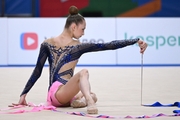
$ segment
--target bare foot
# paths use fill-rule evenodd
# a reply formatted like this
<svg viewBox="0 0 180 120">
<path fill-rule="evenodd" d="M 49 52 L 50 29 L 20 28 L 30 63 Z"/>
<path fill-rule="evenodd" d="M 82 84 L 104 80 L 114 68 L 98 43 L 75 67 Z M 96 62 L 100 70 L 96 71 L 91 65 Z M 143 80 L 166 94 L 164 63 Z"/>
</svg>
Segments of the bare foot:
<svg viewBox="0 0 180 120">
<path fill-rule="evenodd" d="M 80 98 L 82 99 L 77 99 L 72 101 L 71 103 L 71 107 L 75 108 L 79 108 L 86 107 L 87 106 L 86 102 L 84 98 Z"/>
</svg>

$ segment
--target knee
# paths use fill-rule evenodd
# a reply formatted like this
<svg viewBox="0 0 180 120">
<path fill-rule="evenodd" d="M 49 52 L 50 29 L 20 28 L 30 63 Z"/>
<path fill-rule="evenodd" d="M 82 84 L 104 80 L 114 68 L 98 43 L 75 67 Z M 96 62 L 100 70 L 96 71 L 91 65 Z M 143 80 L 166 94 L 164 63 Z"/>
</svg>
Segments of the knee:
<svg viewBox="0 0 180 120">
<path fill-rule="evenodd" d="M 89 76 L 89 73 L 87 69 L 83 69 L 80 71 L 80 75 L 81 77 L 85 76 Z"/>
</svg>

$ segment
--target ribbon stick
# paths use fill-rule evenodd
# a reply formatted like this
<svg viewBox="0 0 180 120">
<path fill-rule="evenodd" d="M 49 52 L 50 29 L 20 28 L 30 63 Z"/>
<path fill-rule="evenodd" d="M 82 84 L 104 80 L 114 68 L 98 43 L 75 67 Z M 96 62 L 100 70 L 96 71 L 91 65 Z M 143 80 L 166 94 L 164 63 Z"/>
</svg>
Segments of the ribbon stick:
<svg viewBox="0 0 180 120">
<path fill-rule="evenodd" d="M 143 54 L 141 54 L 141 107 L 143 105 L 142 101 L 143 91 Z"/>
</svg>

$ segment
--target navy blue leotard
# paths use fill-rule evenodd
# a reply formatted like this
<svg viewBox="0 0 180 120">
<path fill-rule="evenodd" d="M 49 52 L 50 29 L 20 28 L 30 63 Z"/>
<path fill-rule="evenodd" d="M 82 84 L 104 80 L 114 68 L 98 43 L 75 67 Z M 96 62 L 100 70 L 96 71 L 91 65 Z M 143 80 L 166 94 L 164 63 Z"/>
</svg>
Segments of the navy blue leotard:
<svg viewBox="0 0 180 120">
<path fill-rule="evenodd" d="M 81 43 L 74 45 L 69 45 L 62 48 L 63 47 L 57 47 L 46 40 L 41 44 L 40 50 L 37 62 L 33 72 L 26 84 L 24 89 L 21 95 L 28 93 L 29 91 L 41 75 L 43 67 L 48 57 L 49 67 L 49 73 L 50 71 L 49 78 L 49 89 L 53 82 L 58 81 L 64 84 L 67 84 L 65 83 L 69 81 L 63 78 L 69 77 L 67 78 L 73 77 L 74 69 L 81 55 L 88 52 L 102 51 L 107 50 L 112 50 L 125 47 L 131 45 L 136 44 L 139 39 L 138 37 L 137 39 L 121 40 L 115 40 L 110 42 L 104 43 Z M 49 41 L 51 40 L 50 38 Z"/>
</svg>

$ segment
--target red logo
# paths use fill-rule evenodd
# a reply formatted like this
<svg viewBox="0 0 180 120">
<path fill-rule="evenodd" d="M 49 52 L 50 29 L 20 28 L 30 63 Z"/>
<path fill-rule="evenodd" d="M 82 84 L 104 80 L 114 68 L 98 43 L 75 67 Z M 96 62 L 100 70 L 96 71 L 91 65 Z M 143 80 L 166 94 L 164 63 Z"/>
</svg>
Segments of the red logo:
<svg viewBox="0 0 180 120">
<path fill-rule="evenodd" d="M 21 47 L 22 49 L 27 50 L 34 50 L 38 48 L 38 37 L 36 33 L 22 33 L 21 36 L 21 40 L 20 38 L 21 43 L 20 41 Z"/>
</svg>

